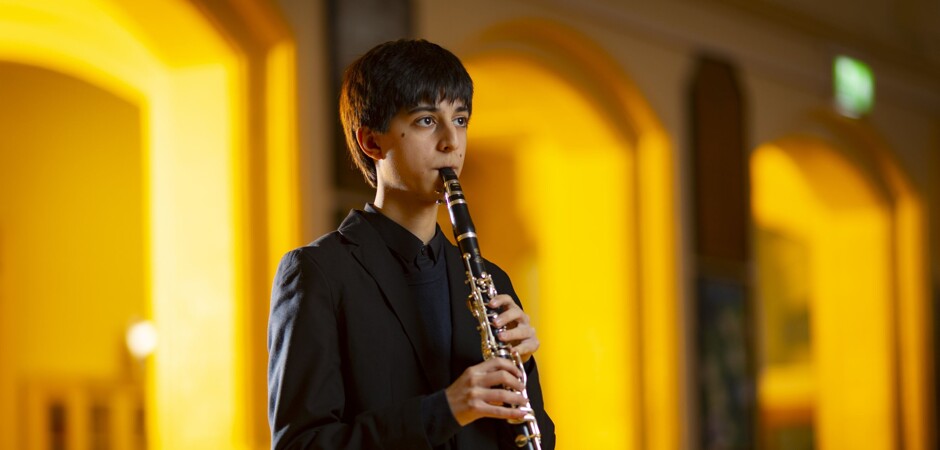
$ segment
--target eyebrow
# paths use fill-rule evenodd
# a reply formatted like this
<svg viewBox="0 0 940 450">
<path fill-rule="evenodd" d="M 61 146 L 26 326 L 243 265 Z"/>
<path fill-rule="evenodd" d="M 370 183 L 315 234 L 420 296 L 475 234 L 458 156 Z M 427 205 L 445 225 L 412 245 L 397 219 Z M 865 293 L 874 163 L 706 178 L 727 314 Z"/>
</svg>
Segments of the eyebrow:
<svg viewBox="0 0 940 450">
<path fill-rule="evenodd" d="M 436 105 L 432 105 L 424 103 L 415 106 L 409 109 L 407 113 L 412 114 L 418 112 L 436 112 L 440 110 Z M 464 112 L 468 111 L 467 105 L 461 105 L 456 108 L 455 112 Z"/>
</svg>

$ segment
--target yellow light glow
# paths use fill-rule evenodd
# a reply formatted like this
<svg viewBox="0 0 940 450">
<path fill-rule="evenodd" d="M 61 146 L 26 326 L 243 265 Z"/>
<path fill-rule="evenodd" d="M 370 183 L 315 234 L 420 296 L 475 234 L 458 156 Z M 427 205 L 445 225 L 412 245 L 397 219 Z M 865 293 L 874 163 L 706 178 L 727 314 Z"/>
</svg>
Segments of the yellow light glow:
<svg viewBox="0 0 940 450">
<path fill-rule="evenodd" d="M 39 429 L 45 431 L 47 408 L 35 411 L 38 415 L 24 414 L 26 400 L 20 395 L 26 385 L 42 400 L 69 380 L 76 390 L 93 380 L 121 384 L 130 372 L 127 350 L 120 345 L 127 318 L 145 316 L 147 291 L 144 281 L 144 225 L 141 178 L 141 127 L 139 106 L 71 76 L 37 67 L 1 62 L 0 73 L 0 198 L 0 341 L 0 449 L 31 449 L 42 444 L 37 435 L 25 433 Z M 74 255 L 58 259 L 51 267 L 49 255 Z"/>
<path fill-rule="evenodd" d="M 752 182 L 752 210 L 757 225 L 806 242 L 809 248 L 809 278 L 812 359 L 809 366 L 769 366 L 761 373 L 759 390 L 763 415 L 768 417 L 785 416 L 792 410 L 812 412 L 817 445 L 823 449 L 850 448 L 893 449 L 897 433 L 893 420 L 895 396 L 893 366 L 895 359 L 891 335 L 893 331 L 891 306 L 890 217 L 885 203 L 853 167 L 832 150 L 813 140 L 792 140 L 785 148 L 767 144 L 756 150 L 751 160 Z M 845 433 L 849 429 L 865 429 L 866 433 Z"/>
<path fill-rule="evenodd" d="M 614 135 L 583 97 L 565 82 L 529 62 L 509 57 L 470 62 L 468 66 L 477 86 L 470 140 L 511 135 L 513 152 L 518 161 L 515 182 L 522 193 L 533 192 L 536 196 L 526 195 L 521 216 L 535 235 L 539 293 L 533 321 L 544 347 L 538 355 L 546 401 L 559 430 L 558 447 L 632 448 L 638 433 L 636 349 L 635 306 L 635 268 L 631 263 L 633 231 L 628 216 L 632 199 L 629 181 L 631 149 L 621 147 Z M 525 80 L 527 92 L 533 96 L 506 104 L 502 101 L 519 88 L 512 80 Z M 586 245 L 579 236 L 603 236 L 604 245 Z M 489 243 L 489 256 L 499 262 L 499 243 Z M 555 109 L 566 114 L 546 113 Z M 587 265 L 576 261 L 593 261 Z"/>
<path fill-rule="evenodd" d="M 931 402 L 933 369 L 931 362 L 935 350 L 931 343 L 933 310 L 929 297 L 927 269 L 931 266 L 926 250 L 926 219 L 924 201 L 916 186 L 912 184 L 890 151 L 891 146 L 875 129 L 844 117 L 830 114 L 816 115 L 843 139 L 868 149 L 872 163 L 876 165 L 885 191 L 893 202 L 893 231 L 894 245 L 890 251 L 894 267 L 895 321 L 896 333 L 894 337 L 899 356 L 896 371 L 899 401 L 897 409 L 904 446 L 911 449 L 931 449 L 935 438 L 936 412 Z"/>
<path fill-rule="evenodd" d="M 269 278 L 273 278 L 273 271 L 284 252 L 301 244 L 300 239 L 300 190 L 296 136 L 296 115 L 295 56 L 295 49 L 293 45 L 285 43 L 274 48 L 268 59 L 268 149 L 268 162 L 267 166 L 269 225 L 269 251 L 267 267 L 272 271 Z"/>
<path fill-rule="evenodd" d="M 620 174 L 631 172 L 627 152 L 590 155 L 591 150 L 566 147 L 543 140 L 533 140 L 525 144 L 527 155 L 536 155 L 524 172 L 544 174 L 543 182 L 538 183 L 544 199 L 538 212 L 526 217 L 535 223 L 540 285 L 538 328 L 545 351 L 539 357 L 545 372 L 546 400 L 560 429 L 558 447 L 565 448 L 583 445 L 590 447 L 631 448 L 639 438 L 639 386 L 636 292 L 635 250 L 629 237 L 635 233 L 628 215 L 632 201 L 626 177 Z M 586 241 L 574 236 L 603 236 L 604 245 L 586 245 Z M 574 264 L 573 261 L 592 261 L 588 264 Z M 572 327 L 578 330 L 576 337 L 569 332 Z"/>
<path fill-rule="evenodd" d="M 897 213 L 896 226 L 894 235 L 898 246 L 898 273 L 900 278 L 898 285 L 898 318 L 901 355 L 900 380 L 900 394 L 903 399 L 902 405 L 903 429 L 910 450 L 926 450 L 930 448 L 933 411 L 929 400 L 931 367 L 929 361 L 934 352 L 930 344 L 933 333 L 931 317 L 933 316 L 928 298 L 925 268 L 929 267 L 925 250 L 924 220 L 919 198 L 907 189 L 903 189 L 896 205 Z"/>
<path fill-rule="evenodd" d="M 532 317 L 543 346 L 537 356 L 543 376 L 542 383 L 548 409 L 557 426 L 559 448 L 641 448 L 644 439 L 656 440 L 657 448 L 678 448 L 678 365 L 673 280 L 672 233 L 671 167 L 666 139 L 654 129 L 642 129 L 639 148 L 632 148 L 619 125 L 625 119 L 612 117 L 589 100 L 589 95 L 536 61 L 519 53 L 493 53 L 466 62 L 475 84 L 474 115 L 470 131 L 468 167 L 500 174 L 502 169 L 487 168 L 507 157 L 513 159 L 515 194 L 503 194 L 503 199 L 521 197 L 514 212 L 476 208 L 474 214 L 485 219 L 485 214 L 518 215 L 520 230 L 502 230 L 486 235 L 484 254 L 498 263 L 514 258 L 501 250 L 518 248 L 519 234 L 534 247 L 526 251 L 533 256 L 518 265 L 502 264 L 516 281 L 516 288 Z M 488 177 L 480 189 L 498 198 L 500 181 Z M 481 145 L 487 149 L 479 164 L 473 158 Z M 494 148 L 509 154 L 496 158 Z M 637 222 L 638 211 L 645 215 L 642 224 Z M 650 411 L 654 417 L 640 419 Z M 473 172 L 461 176 L 470 180 Z M 646 319 L 657 323 L 642 325 Z M 642 292 L 644 305 L 638 303 Z"/>
<path fill-rule="evenodd" d="M 114 3 L 106 0 L 94 1 L 31 2 L 22 0 L 0 0 L 0 59 L 47 68 L 69 74 L 94 84 L 107 87 L 121 97 L 141 101 L 140 91 L 150 89 L 152 82 L 159 82 L 159 78 L 153 79 L 152 74 L 159 71 L 159 64 L 145 46 L 127 30 L 127 24 L 114 21 L 109 13 L 114 10 Z"/>
<path fill-rule="evenodd" d="M 154 380 L 156 384 L 158 428 L 165 447 L 209 448 L 222 442 L 231 442 L 239 414 L 245 414 L 239 407 L 242 392 L 235 384 L 243 369 L 242 355 L 234 349 L 238 339 L 235 271 L 239 249 L 235 245 L 233 158 L 237 148 L 231 122 L 238 103 L 230 90 L 230 83 L 238 81 L 234 67 L 218 64 L 175 71 L 160 105 L 165 107 L 153 121 L 155 147 L 167 149 L 152 159 L 154 319 L 164 332 L 163 343 L 155 355 Z M 168 405 L 181 405 L 180 409 Z"/>
<path fill-rule="evenodd" d="M 639 277 L 642 308 L 642 323 L 643 410 L 647 448 L 678 449 L 682 447 L 682 436 L 680 422 L 682 400 L 684 396 L 681 388 L 683 384 L 682 375 L 685 371 L 682 353 L 682 326 L 679 318 L 683 316 L 675 277 L 678 266 L 676 254 L 676 215 L 674 211 L 673 166 L 668 139 L 658 127 L 650 127 L 639 139 L 637 151 L 637 181 L 639 201 Z"/>
<path fill-rule="evenodd" d="M 239 388 L 246 357 L 235 348 L 242 339 L 236 307 L 243 299 L 234 275 L 243 267 L 241 229 L 234 225 L 242 199 L 234 187 L 243 183 L 232 158 L 242 154 L 244 139 L 237 131 L 244 115 L 240 93 L 245 91 L 238 58 L 213 26 L 186 0 L 127 2 L 115 0 L 67 0 L 52 2 L 0 0 L 0 60 L 15 61 L 73 75 L 142 106 L 146 219 L 151 220 L 144 235 L 149 241 L 145 256 L 149 255 L 147 281 L 153 319 L 161 331 L 161 343 L 150 366 L 146 387 L 149 448 L 238 448 L 245 443 L 235 438 L 246 416 L 244 390 Z"/>
<path fill-rule="evenodd" d="M 794 415 L 799 419 L 804 419 L 808 417 L 817 398 L 816 385 L 812 368 L 806 364 L 802 366 L 771 366 L 762 370 L 758 392 L 758 397 L 760 404 L 765 406 L 763 413 L 765 420 L 772 422 L 781 422 Z"/>
</svg>

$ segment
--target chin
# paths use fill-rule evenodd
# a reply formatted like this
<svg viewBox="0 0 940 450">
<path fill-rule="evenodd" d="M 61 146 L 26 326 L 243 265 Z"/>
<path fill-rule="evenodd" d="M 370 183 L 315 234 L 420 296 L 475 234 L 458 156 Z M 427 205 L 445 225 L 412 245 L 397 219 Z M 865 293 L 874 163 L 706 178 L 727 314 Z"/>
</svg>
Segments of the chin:
<svg viewBox="0 0 940 450">
<path fill-rule="evenodd" d="M 439 193 L 434 190 L 423 196 L 422 195 L 423 199 L 429 203 L 440 203 L 443 199 L 443 193 Z"/>
<path fill-rule="evenodd" d="M 444 201 L 443 196 L 444 195 L 439 195 L 435 193 L 427 198 L 427 202 L 430 204 L 440 204 Z"/>
</svg>

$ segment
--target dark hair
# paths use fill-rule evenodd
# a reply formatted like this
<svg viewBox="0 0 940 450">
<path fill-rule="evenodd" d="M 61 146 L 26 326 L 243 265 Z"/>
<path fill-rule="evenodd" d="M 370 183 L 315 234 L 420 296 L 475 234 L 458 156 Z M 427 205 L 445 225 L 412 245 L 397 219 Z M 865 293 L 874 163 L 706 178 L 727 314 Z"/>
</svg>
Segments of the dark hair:
<svg viewBox="0 0 940 450">
<path fill-rule="evenodd" d="M 403 108 L 410 108 L 424 102 L 435 104 L 441 101 L 462 101 L 470 114 L 473 90 L 472 81 L 460 60 L 452 53 L 436 44 L 423 40 L 402 39 L 378 45 L 352 63 L 345 71 L 340 94 L 340 114 L 350 155 L 370 185 L 375 188 L 377 181 L 375 161 L 363 152 L 356 139 L 356 130 L 363 126 L 379 132 L 386 132 L 393 116 Z"/>
</svg>

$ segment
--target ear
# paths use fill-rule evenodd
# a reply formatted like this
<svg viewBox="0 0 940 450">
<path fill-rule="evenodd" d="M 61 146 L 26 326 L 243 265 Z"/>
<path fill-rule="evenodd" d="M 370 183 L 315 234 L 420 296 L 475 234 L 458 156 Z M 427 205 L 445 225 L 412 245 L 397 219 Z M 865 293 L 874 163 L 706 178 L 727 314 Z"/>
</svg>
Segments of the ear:
<svg viewBox="0 0 940 450">
<path fill-rule="evenodd" d="M 367 127 L 361 127 L 356 130 L 356 138 L 359 146 L 366 155 L 376 161 L 384 159 L 384 154 L 378 142 L 379 133 Z"/>
</svg>

